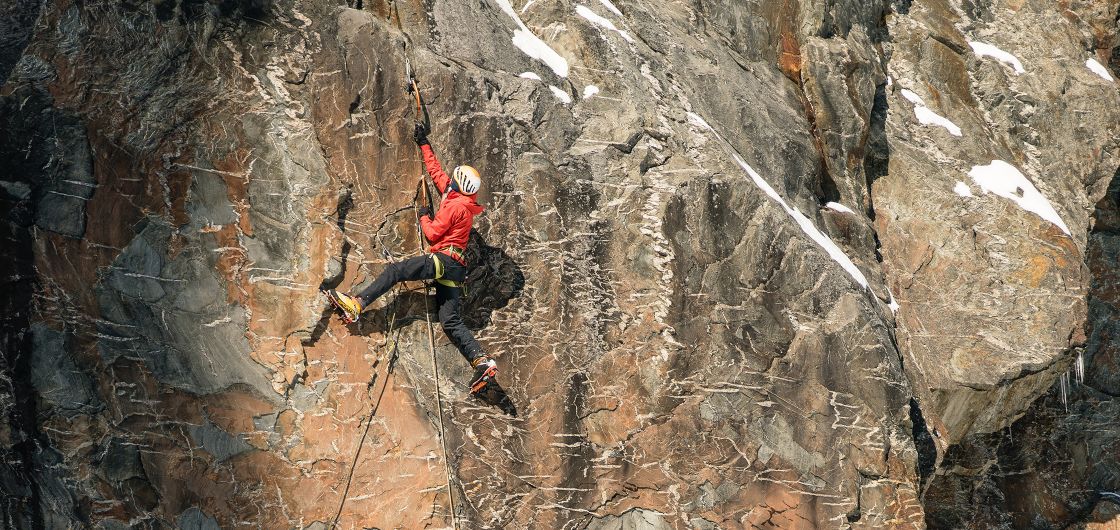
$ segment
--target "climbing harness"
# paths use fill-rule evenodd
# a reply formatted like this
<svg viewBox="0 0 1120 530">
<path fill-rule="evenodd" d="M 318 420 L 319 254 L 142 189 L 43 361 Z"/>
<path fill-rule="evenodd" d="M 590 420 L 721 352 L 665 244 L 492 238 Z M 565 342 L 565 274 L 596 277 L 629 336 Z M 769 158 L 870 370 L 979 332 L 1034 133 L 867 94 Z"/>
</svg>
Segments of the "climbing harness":
<svg viewBox="0 0 1120 530">
<path fill-rule="evenodd" d="M 443 253 L 462 263 L 464 262 L 464 250 L 459 247 L 453 245 L 440 250 L 440 252 L 430 253 L 435 266 L 435 279 L 437 283 L 448 287 L 464 289 L 465 296 L 466 280 L 455 280 L 445 277 L 445 267 L 443 261 L 439 258 L 439 254 Z"/>
<path fill-rule="evenodd" d="M 430 254 L 435 266 L 435 281 L 439 284 L 454 288 L 457 288 L 463 286 L 461 282 L 454 281 L 443 277 L 444 273 L 444 266 L 437 253 Z"/>
<path fill-rule="evenodd" d="M 446 485 L 450 508 L 453 529 L 458 530 L 458 518 L 451 483 L 452 479 L 444 425 L 442 399 L 440 389 L 440 381 L 435 350 L 434 332 L 430 316 L 430 301 L 425 288 L 425 317 L 431 355 L 437 402 L 438 425 L 441 444 L 444 454 L 446 477 Z M 425 249 L 425 238 L 420 223 L 419 209 L 417 207 L 416 222 L 418 242 L 422 253 Z M 430 204 L 431 200 L 424 177 L 422 175 L 419 184 L 418 196 L 422 195 L 426 203 Z M 438 258 L 433 255 L 433 259 L 439 264 Z M 441 275 L 437 271 L 437 278 Z"/>
</svg>

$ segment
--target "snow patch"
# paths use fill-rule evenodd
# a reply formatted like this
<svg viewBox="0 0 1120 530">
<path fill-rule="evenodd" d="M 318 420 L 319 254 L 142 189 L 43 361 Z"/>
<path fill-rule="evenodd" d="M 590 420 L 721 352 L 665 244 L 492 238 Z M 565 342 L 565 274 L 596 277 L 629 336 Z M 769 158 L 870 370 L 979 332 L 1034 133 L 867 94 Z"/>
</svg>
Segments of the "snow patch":
<svg viewBox="0 0 1120 530">
<path fill-rule="evenodd" d="M 1072 234 L 1059 215 L 1049 202 L 1019 170 L 1007 162 L 1000 160 L 993 160 L 988 166 L 975 166 L 967 173 L 972 179 L 985 193 L 990 192 L 1013 201 L 1023 209 L 1033 213 L 1057 226 L 1068 235 Z"/>
<path fill-rule="evenodd" d="M 961 181 L 957 181 L 953 189 L 955 193 L 962 197 L 974 197 L 968 185 Z"/>
<path fill-rule="evenodd" d="M 1023 66 L 1019 59 L 1013 55 L 993 45 L 981 42 L 970 41 L 969 44 L 977 56 L 989 56 L 1012 66 L 1016 74 L 1021 74 L 1026 72 Z"/>
<path fill-rule="evenodd" d="M 843 268 L 858 283 L 865 288 L 868 288 L 868 281 L 864 275 L 845 253 L 827 236 L 821 232 L 807 217 L 797 210 L 789 206 L 779 194 L 751 167 L 736 153 L 733 153 L 733 157 L 740 166 L 744 169 L 754 182 L 756 186 L 778 203 L 797 223 L 804 233 L 825 250 L 831 258 Z"/>
<path fill-rule="evenodd" d="M 888 292 L 890 299 L 888 306 L 892 312 L 892 313 L 896 314 L 900 308 L 900 306 L 893 295 L 888 288 Z"/>
<path fill-rule="evenodd" d="M 918 105 L 924 105 L 924 101 L 922 98 L 912 91 L 907 89 L 902 89 L 900 92 L 902 96 L 913 104 Z"/>
<path fill-rule="evenodd" d="M 703 118 L 696 114 L 691 112 L 687 112 L 687 118 L 690 124 L 710 131 L 714 132 L 714 130 Z"/>
<path fill-rule="evenodd" d="M 553 85 L 549 85 L 549 88 L 555 96 L 565 104 L 568 104 L 572 102 L 571 96 L 565 91 Z"/>
<path fill-rule="evenodd" d="M 855 212 L 849 208 L 839 203 L 835 202 L 829 202 L 825 204 L 825 207 L 830 209 L 836 211 L 844 213 L 855 214 Z"/>
<path fill-rule="evenodd" d="M 505 13 L 513 19 L 520 29 L 515 30 L 512 39 L 513 44 L 528 56 L 544 63 L 560 77 L 568 77 L 568 65 L 567 61 L 543 41 L 532 33 L 522 21 L 508 0 L 495 0 Z"/>
<path fill-rule="evenodd" d="M 538 81 L 542 80 L 540 76 L 534 72 L 528 71 L 521 73 L 518 77 L 526 79 L 529 79 Z"/>
<path fill-rule="evenodd" d="M 865 288 L 869 288 L 868 280 L 854 263 L 829 237 L 821 232 L 807 217 L 797 210 L 789 206 L 779 194 L 747 163 L 737 153 L 731 152 L 733 157 L 738 165 L 745 171 L 757 187 L 777 203 L 791 216 L 806 235 L 826 251 L 830 258 L 838 264 L 858 283 Z M 705 120 L 695 113 L 688 112 L 687 116 L 689 123 L 707 130 L 716 135 L 721 141 L 726 142 L 716 131 L 709 126 Z"/>
<path fill-rule="evenodd" d="M 1090 70 L 1102 78 L 1111 82 L 1114 80 L 1108 70 L 1100 63 L 1094 59 L 1091 58 L 1086 61 L 1085 66 Z"/>
<path fill-rule="evenodd" d="M 609 0 L 600 0 L 601 5 L 602 4 L 609 10 L 619 17 L 623 16 L 622 12 Z"/>
<path fill-rule="evenodd" d="M 583 98 L 586 99 L 591 97 L 600 92 L 600 90 L 597 86 L 593 85 L 589 85 L 584 88 L 583 94 Z"/>
<path fill-rule="evenodd" d="M 961 129 L 952 121 L 940 115 L 926 107 L 922 98 L 915 93 L 907 89 L 902 89 L 901 93 L 903 97 L 915 105 L 914 109 L 915 115 L 921 125 L 936 125 L 944 128 L 951 134 L 958 137 L 962 136 Z"/>
<path fill-rule="evenodd" d="M 921 106 L 916 106 L 914 110 L 917 118 L 922 125 L 936 125 L 945 128 L 951 134 L 955 136 L 962 137 L 961 129 L 952 121 L 934 112 L 927 107 Z"/>
<path fill-rule="evenodd" d="M 583 5 L 576 6 L 576 12 L 582 17 L 595 24 L 618 33 L 628 42 L 633 43 L 634 39 L 626 32 L 617 28 L 611 21 L 595 13 L 587 7 Z"/>
</svg>

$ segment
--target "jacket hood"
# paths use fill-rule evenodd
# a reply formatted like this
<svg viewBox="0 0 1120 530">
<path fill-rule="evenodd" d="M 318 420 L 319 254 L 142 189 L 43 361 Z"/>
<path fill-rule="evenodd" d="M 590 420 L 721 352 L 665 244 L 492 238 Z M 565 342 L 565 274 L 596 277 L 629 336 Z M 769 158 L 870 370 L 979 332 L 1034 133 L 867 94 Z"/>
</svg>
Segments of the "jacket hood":
<svg viewBox="0 0 1120 530">
<path fill-rule="evenodd" d="M 469 196 L 461 194 L 455 191 L 451 191 L 448 195 L 446 201 L 450 203 L 455 203 L 464 207 L 473 215 L 481 214 L 485 209 L 482 205 L 478 204 L 475 196 Z"/>
</svg>

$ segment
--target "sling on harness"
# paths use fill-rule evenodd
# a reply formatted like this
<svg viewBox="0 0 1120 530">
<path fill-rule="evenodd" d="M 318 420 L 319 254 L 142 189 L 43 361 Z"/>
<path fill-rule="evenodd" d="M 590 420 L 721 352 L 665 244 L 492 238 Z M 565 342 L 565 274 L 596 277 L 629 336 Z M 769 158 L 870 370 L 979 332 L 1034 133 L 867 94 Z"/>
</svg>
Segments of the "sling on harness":
<svg viewBox="0 0 1120 530">
<path fill-rule="evenodd" d="M 435 279 L 437 283 L 448 287 L 465 289 L 466 283 L 465 273 L 461 274 L 462 278 L 453 278 L 449 276 L 445 277 L 446 270 L 443 262 L 438 255 L 441 253 L 432 253 L 431 256 L 435 266 Z M 446 254 L 454 258 L 456 253 L 460 257 L 457 259 L 461 262 L 464 251 L 458 247 L 452 246 L 444 250 L 448 251 Z"/>
</svg>

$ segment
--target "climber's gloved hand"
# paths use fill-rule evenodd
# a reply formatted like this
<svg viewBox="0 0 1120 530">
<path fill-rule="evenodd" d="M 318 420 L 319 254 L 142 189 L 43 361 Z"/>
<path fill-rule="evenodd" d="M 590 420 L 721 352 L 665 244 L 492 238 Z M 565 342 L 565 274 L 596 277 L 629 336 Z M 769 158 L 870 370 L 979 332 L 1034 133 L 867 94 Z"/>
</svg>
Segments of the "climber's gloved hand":
<svg viewBox="0 0 1120 530">
<path fill-rule="evenodd" d="M 422 123 L 417 122 L 415 126 L 414 135 L 414 139 L 418 146 L 431 145 L 427 137 L 428 131 L 427 127 Z"/>
<path fill-rule="evenodd" d="M 425 206 L 421 206 L 418 210 L 418 213 L 420 217 L 427 217 L 431 218 L 432 211 L 429 207 Z"/>
</svg>

